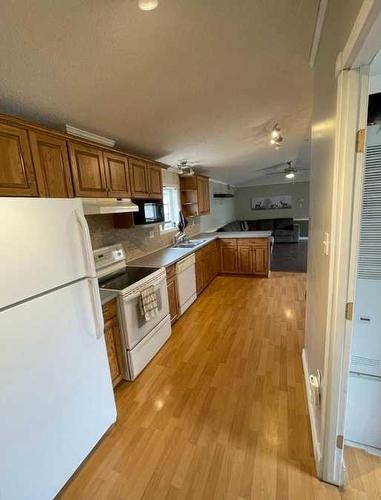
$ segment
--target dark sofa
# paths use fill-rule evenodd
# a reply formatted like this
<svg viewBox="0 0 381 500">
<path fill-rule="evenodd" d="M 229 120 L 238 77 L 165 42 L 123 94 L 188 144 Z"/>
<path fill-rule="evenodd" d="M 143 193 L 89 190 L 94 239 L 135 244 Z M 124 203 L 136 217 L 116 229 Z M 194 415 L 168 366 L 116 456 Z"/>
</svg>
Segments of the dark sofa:
<svg viewBox="0 0 381 500">
<path fill-rule="evenodd" d="M 297 243 L 299 240 L 299 235 L 300 229 L 298 224 L 295 224 L 292 218 L 278 218 L 274 219 L 264 219 L 241 221 L 233 221 L 218 229 L 219 232 L 244 231 L 271 231 L 276 243 Z"/>
</svg>

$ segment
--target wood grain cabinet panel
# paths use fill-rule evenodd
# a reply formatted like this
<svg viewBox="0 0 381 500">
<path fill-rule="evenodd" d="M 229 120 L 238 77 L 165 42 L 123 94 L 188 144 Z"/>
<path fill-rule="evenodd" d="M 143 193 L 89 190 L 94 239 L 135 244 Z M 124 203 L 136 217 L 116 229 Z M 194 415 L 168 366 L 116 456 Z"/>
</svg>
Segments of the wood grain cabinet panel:
<svg viewBox="0 0 381 500">
<path fill-rule="evenodd" d="M 239 246 L 238 249 L 238 269 L 239 273 L 248 274 L 254 273 L 253 272 L 253 254 L 252 256 L 253 251 L 251 247 L 249 246 Z"/>
<path fill-rule="evenodd" d="M 161 168 L 157 165 L 148 163 L 147 166 L 147 173 L 149 193 L 149 198 L 156 198 L 160 199 L 163 195 L 162 176 Z"/>
<path fill-rule="evenodd" d="M 173 323 L 179 318 L 180 311 L 177 286 L 176 273 L 176 265 L 174 264 L 166 268 L 167 282 L 167 288 L 169 304 L 171 323 Z"/>
<path fill-rule="evenodd" d="M 176 277 L 171 277 L 167 282 L 167 286 L 169 305 L 171 321 L 171 323 L 173 323 L 178 319 L 180 310 L 179 307 L 179 303 L 177 286 Z"/>
<path fill-rule="evenodd" d="M 254 274 L 262 275 L 267 276 L 269 273 L 269 262 L 268 264 L 269 257 L 269 253 L 267 248 L 261 247 L 263 248 L 257 248 L 253 249 L 253 270 Z"/>
<path fill-rule="evenodd" d="M 38 196 L 38 190 L 30 150 L 27 133 L 25 129 L 0 123 L 0 196 Z"/>
<path fill-rule="evenodd" d="M 217 275 L 219 271 L 219 258 L 217 244 L 215 240 L 207 245 L 196 252 L 196 290 L 198 295 L 210 284 Z"/>
<path fill-rule="evenodd" d="M 146 163 L 147 162 L 133 158 L 130 161 L 131 187 L 132 197 L 139 198 L 147 198 L 149 189 L 147 175 Z"/>
<path fill-rule="evenodd" d="M 129 176 L 129 168 L 128 159 L 125 155 L 120 155 L 108 152 L 103 153 L 108 191 L 108 195 L 111 197 L 131 197 L 131 192 Z"/>
<path fill-rule="evenodd" d="M 103 152 L 95 147 L 90 147 L 75 143 L 69 142 L 69 150 L 71 162 L 74 188 L 76 196 L 83 197 L 107 197 L 107 186 L 106 179 L 103 156 Z"/>
<path fill-rule="evenodd" d="M 108 359 L 113 387 L 122 379 L 123 371 L 123 358 L 121 340 L 121 332 L 120 332 L 116 309 L 116 303 L 115 300 L 108 303 L 103 306 L 103 314 L 105 321 L 104 333 Z"/>
<path fill-rule="evenodd" d="M 33 160 L 37 179 L 39 193 L 41 197 L 62 198 L 73 197 L 73 188 L 66 140 L 46 134 L 41 132 L 29 131 L 29 135 Z"/>
<path fill-rule="evenodd" d="M 209 187 L 209 179 L 206 177 L 198 175 L 197 178 L 197 185 L 198 207 L 198 211 L 199 215 L 205 215 L 210 213 Z"/>
<path fill-rule="evenodd" d="M 237 248 L 226 246 L 220 246 L 220 264 L 222 273 L 237 273 L 238 271 L 237 252 Z"/>
</svg>

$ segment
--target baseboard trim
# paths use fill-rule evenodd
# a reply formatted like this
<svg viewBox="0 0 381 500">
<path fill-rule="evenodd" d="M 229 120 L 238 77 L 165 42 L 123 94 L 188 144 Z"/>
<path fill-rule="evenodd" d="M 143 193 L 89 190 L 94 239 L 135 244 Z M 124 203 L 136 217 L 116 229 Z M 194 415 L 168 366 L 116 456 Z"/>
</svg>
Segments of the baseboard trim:
<svg viewBox="0 0 381 500">
<path fill-rule="evenodd" d="M 357 448 L 361 449 L 365 451 L 369 454 L 377 456 L 381 456 L 381 449 L 370 446 L 356 442 L 345 439 L 345 446 Z"/>
<path fill-rule="evenodd" d="M 315 408 L 311 401 L 310 392 L 309 375 L 309 371 L 307 357 L 305 349 L 302 349 L 302 362 L 304 375 L 306 395 L 307 399 L 309 416 L 310 421 L 314 455 L 316 468 L 318 475 L 320 474 L 321 454 L 321 450 L 320 443 L 318 439 L 317 430 Z"/>
</svg>

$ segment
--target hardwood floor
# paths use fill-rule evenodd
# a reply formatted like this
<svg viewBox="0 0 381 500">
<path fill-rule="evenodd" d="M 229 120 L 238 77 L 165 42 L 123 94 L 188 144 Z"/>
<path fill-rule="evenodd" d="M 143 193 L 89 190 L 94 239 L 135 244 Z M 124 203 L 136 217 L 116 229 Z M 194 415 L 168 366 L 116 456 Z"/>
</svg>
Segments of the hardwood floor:
<svg viewBox="0 0 381 500">
<path fill-rule="evenodd" d="M 349 483 L 346 489 L 348 496 L 347 498 L 360 499 L 358 500 L 367 499 L 377 500 L 381 499 L 381 457 L 369 454 L 365 451 L 357 448 L 345 446 L 345 459 Z"/>
<path fill-rule="evenodd" d="M 118 421 L 60 495 L 61 499 L 111 499 L 115 500 L 164 499 L 306 499 L 355 498 L 356 489 L 343 492 L 316 479 L 301 365 L 301 350 L 303 342 L 305 274 L 274 273 L 270 279 L 218 276 L 185 315 L 174 325 L 172 337 L 135 383 L 123 383 L 116 389 Z"/>
</svg>

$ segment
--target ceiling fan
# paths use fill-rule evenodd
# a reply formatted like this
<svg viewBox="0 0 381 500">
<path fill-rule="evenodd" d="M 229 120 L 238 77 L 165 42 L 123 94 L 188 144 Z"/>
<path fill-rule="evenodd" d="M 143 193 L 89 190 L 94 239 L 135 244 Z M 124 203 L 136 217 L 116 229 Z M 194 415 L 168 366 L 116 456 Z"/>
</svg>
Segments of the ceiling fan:
<svg viewBox="0 0 381 500">
<path fill-rule="evenodd" d="M 279 175 L 284 173 L 286 178 L 289 179 L 294 179 L 296 175 L 300 175 L 300 173 L 305 171 L 309 171 L 309 169 L 305 168 L 296 168 L 292 161 L 288 161 L 288 162 L 277 164 L 260 170 L 267 171 L 265 170 L 277 169 L 280 167 L 285 167 L 282 169 L 277 171 L 271 172 L 266 172 L 265 175 Z"/>
<path fill-rule="evenodd" d="M 176 165 L 177 170 L 179 175 L 184 176 L 191 176 L 195 175 L 195 171 L 193 167 L 192 166 L 193 164 L 197 164 L 199 162 L 190 162 L 189 160 L 183 159 L 184 160 L 179 160 Z"/>
</svg>

